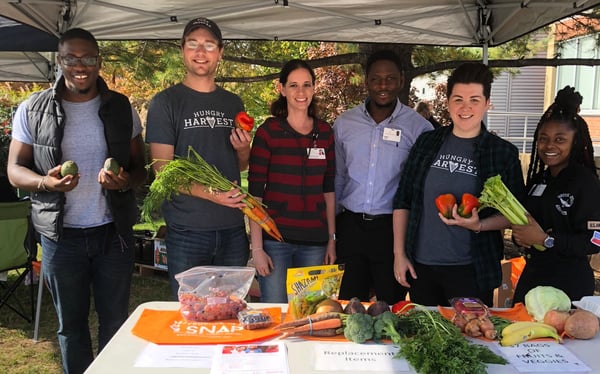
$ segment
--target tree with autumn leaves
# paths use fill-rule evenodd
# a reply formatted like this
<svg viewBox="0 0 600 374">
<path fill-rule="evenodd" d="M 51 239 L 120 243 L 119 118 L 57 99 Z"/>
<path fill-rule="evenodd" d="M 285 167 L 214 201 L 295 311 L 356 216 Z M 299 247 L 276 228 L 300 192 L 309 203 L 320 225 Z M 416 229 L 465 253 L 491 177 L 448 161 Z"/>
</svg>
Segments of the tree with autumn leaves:
<svg viewBox="0 0 600 374">
<path fill-rule="evenodd" d="M 217 82 L 241 97 L 248 113 L 260 124 L 268 116 L 270 103 L 277 98 L 276 81 L 281 66 L 291 58 L 307 59 L 317 74 L 317 95 L 321 110 L 320 116 L 330 124 L 342 112 L 360 103 L 366 95 L 363 79 L 364 65 L 369 54 L 378 49 L 386 48 L 394 50 L 402 59 L 405 72 L 405 84 L 400 96 L 401 101 L 412 106 L 417 97 L 410 90 L 410 83 L 416 76 L 441 74 L 454 68 L 466 61 L 482 60 L 482 48 L 424 46 L 403 44 L 347 43 L 227 40 L 225 44 L 224 57 L 217 73 Z M 182 80 L 185 71 L 181 61 L 179 40 L 146 40 L 142 41 L 100 41 L 100 47 L 103 63 L 101 74 L 110 87 L 127 95 L 144 120 L 149 100 L 158 92 Z M 530 58 L 547 45 L 547 39 L 531 34 L 489 50 L 489 66 L 503 69 L 535 65 L 553 66 L 575 64 L 600 65 L 600 59 L 536 59 Z M 10 120 L 13 109 L 32 92 L 49 86 L 14 83 L 5 83 L 0 86 L 0 120 L 3 136 L 9 140 Z M 583 21 L 580 17 L 561 22 L 557 28 L 557 38 L 576 33 L 593 32 L 600 29 L 596 11 L 587 14 Z M 435 88 L 437 98 L 433 102 L 435 116 L 443 123 L 449 123 L 445 113 L 444 84 Z M 0 152 L 0 163 L 5 160 Z"/>
</svg>

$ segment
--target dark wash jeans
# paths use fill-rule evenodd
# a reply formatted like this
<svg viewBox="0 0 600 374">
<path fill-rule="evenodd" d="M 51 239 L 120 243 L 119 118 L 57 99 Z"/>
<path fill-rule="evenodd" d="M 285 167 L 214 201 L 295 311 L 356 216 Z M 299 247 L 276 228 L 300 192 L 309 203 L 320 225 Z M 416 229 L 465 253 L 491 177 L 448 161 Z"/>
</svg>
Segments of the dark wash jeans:
<svg viewBox="0 0 600 374">
<path fill-rule="evenodd" d="M 75 229 L 65 228 L 62 237 L 56 242 L 46 237 L 41 236 L 42 252 L 42 263 L 44 279 L 51 293 L 58 318 L 58 339 L 61 350 L 63 369 L 64 374 L 82 374 L 93 360 L 94 356 L 88 322 L 91 296 L 93 296 L 99 323 L 98 340 L 99 352 L 104 347 L 128 317 L 128 307 L 134 256 L 133 234 L 124 239 L 117 234 L 112 223 L 101 226 L 83 229 Z"/>
<path fill-rule="evenodd" d="M 167 251 L 167 260 L 169 279 L 174 300 L 178 300 L 177 293 L 179 287 L 174 275 L 194 267 L 211 265 L 218 266 L 246 266 L 249 258 L 249 241 L 244 226 L 214 231 L 193 231 L 174 227 L 168 225 L 165 240 Z"/>
</svg>

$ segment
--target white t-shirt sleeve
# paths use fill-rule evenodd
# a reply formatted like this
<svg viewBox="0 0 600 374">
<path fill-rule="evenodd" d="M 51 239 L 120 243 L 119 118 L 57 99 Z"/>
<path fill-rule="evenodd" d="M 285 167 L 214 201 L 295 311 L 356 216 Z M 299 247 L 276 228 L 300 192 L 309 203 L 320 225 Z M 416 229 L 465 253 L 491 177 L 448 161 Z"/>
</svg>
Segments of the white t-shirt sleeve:
<svg viewBox="0 0 600 374">
<path fill-rule="evenodd" d="M 33 144 L 33 140 L 29 129 L 26 109 L 28 100 L 26 100 L 20 104 L 15 112 L 13 119 L 12 126 L 12 131 L 11 135 L 13 139 L 25 144 L 31 145 Z"/>
</svg>

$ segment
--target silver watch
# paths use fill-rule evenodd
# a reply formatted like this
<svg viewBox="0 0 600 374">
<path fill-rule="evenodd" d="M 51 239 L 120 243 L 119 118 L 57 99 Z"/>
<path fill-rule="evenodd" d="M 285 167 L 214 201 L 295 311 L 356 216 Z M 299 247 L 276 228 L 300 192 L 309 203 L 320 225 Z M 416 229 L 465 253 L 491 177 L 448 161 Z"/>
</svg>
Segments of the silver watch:
<svg viewBox="0 0 600 374">
<path fill-rule="evenodd" d="M 545 248 L 551 248 L 554 246 L 554 242 L 555 240 L 553 236 L 548 235 L 544 240 L 543 244 Z"/>
</svg>

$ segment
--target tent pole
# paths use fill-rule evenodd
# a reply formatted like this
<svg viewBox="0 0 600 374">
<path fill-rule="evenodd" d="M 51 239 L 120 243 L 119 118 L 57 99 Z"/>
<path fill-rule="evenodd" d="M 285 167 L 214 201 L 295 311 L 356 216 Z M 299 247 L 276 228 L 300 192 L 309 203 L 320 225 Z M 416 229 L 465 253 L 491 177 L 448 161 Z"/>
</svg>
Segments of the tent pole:
<svg viewBox="0 0 600 374">
<path fill-rule="evenodd" d="M 41 309 L 43 290 L 44 285 L 43 272 L 42 268 L 40 268 L 38 283 L 38 288 L 37 301 L 35 318 L 34 325 L 33 341 L 37 343 L 39 336 L 39 325 L 40 321 Z"/>
<path fill-rule="evenodd" d="M 488 65 L 489 59 L 489 52 L 488 43 L 487 41 L 483 44 L 482 49 L 482 59 L 484 64 Z M 487 111 L 486 111 L 483 117 L 483 121 L 486 125 L 487 127 L 488 120 L 488 116 Z"/>
</svg>

